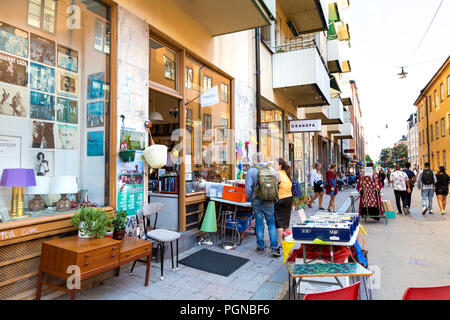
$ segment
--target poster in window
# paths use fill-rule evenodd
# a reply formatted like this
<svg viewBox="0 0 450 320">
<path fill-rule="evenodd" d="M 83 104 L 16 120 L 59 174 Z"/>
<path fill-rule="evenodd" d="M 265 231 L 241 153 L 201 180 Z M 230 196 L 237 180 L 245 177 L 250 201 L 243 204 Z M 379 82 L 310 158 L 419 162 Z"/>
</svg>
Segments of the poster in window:
<svg viewBox="0 0 450 320">
<path fill-rule="evenodd" d="M 87 108 L 87 127 L 100 127 L 104 126 L 104 101 L 97 101 L 99 102 L 88 103 Z"/>
<path fill-rule="evenodd" d="M 48 120 L 53 121 L 55 120 L 55 97 L 51 95 L 44 93 L 32 91 L 30 93 L 30 117 L 36 119 Z"/>
<path fill-rule="evenodd" d="M 4 84 L 5 83 L 0 83 L 0 114 L 13 116 L 26 117 L 28 109 L 27 107 L 28 103 L 28 91 L 26 88 Z"/>
<path fill-rule="evenodd" d="M 26 87 L 28 84 L 28 74 L 27 69 L 28 63 L 26 60 L 2 53 L 0 53 L 0 81 L 8 83 Z"/>
<path fill-rule="evenodd" d="M 103 146 L 104 136 L 104 131 L 89 131 L 91 132 L 87 132 L 87 156 L 103 156 L 104 154 Z"/>
<path fill-rule="evenodd" d="M 58 44 L 57 49 L 57 59 L 58 67 L 77 73 L 78 71 L 78 53 L 77 51 L 67 47 Z"/>
<path fill-rule="evenodd" d="M 55 66 L 55 61 L 56 57 L 55 50 L 55 42 L 51 40 L 45 38 L 32 33 L 30 33 L 30 59 L 37 62 L 53 66 Z"/>
<path fill-rule="evenodd" d="M 28 56 L 28 32 L 8 24 L 0 21 L 0 50 L 16 55 L 21 56 L 27 58 Z"/>
<path fill-rule="evenodd" d="M 58 122 L 62 122 L 76 124 L 78 123 L 78 101 L 64 98 L 60 97 L 57 98 L 56 113 L 56 118 Z"/>
<path fill-rule="evenodd" d="M 137 210 L 144 205 L 144 160 L 137 160 L 142 158 L 142 152 L 136 152 L 135 162 L 126 162 L 118 161 L 117 165 L 118 169 L 117 186 L 117 210 L 125 210 L 129 216 L 136 214 Z"/>
<path fill-rule="evenodd" d="M 175 80 L 175 62 L 171 59 L 164 55 L 163 55 L 165 67 L 165 78 L 171 80 Z"/>
<path fill-rule="evenodd" d="M 31 62 L 30 65 L 30 88 L 33 89 L 49 93 L 55 93 L 55 69 L 35 63 Z"/>
<path fill-rule="evenodd" d="M 105 93 L 105 76 L 104 72 L 98 72 L 100 73 L 90 74 L 88 77 L 87 92 L 87 99 L 90 99 L 103 98 Z"/>
<path fill-rule="evenodd" d="M 30 154 L 30 167 L 34 169 L 35 174 L 38 176 L 54 176 L 54 152 L 45 150 L 31 150 L 29 154 Z"/>
<path fill-rule="evenodd" d="M 58 70 L 58 94 L 72 98 L 77 98 L 78 96 L 78 75 L 74 73 L 68 71 Z"/>
<path fill-rule="evenodd" d="M 62 124 L 55 124 L 55 141 L 56 149 L 67 150 L 78 150 L 78 129 L 76 125 Z"/>
<path fill-rule="evenodd" d="M 54 125 L 53 123 L 38 121 L 31 121 L 31 130 L 32 138 L 31 136 L 32 144 L 31 148 L 48 149 L 55 149 L 54 129 Z"/>
</svg>

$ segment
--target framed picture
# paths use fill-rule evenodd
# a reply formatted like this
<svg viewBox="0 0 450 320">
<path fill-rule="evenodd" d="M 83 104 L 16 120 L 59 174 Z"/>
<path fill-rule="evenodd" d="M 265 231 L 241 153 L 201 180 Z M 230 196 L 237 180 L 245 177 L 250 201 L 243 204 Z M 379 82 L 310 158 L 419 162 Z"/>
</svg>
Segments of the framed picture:
<svg viewBox="0 0 450 320">
<path fill-rule="evenodd" d="M 55 93 L 55 69 L 50 67 L 44 66 L 36 63 L 30 62 L 30 88 L 32 89 L 49 93 Z"/>
<path fill-rule="evenodd" d="M 28 113 L 28 92 L 27 88 L 14 86 L 9 85 L 5 83 L 0 83 L 0 114 L 5 115 L 13 116 L 26 117 Z"/>
<path fill-rule="evenodd" d="M 78 75 L 75 73 L 69 72 L 71 71 L 58 70 L 58 94 L 60 95 L 67 96 L 73 98 L 78 98 Z"/>
<path fill-rule="evenodd" d="M 32 135 L 31 139 L 32 143 L 31 147 L 41 149 L 55 149 L 54 129 L 54 125 L 53 123 L 38 121 L 31 121 L 31 135 Z"/>
<path fill-rule="evenodd" d="M 56 120 L 59 122 L 63 122 L 67 123 L 78 124 L 78 101 L 60 97 L 57 97 L 56 112 Z"/>
<path fill-rule="evenodd" d="M 26 60 L 2 53 L 0 53 L 0 81 L 20 86 L 27 87 L 28 83 L 28 63 Z"/>
<path fill-rule="evenodd" d="M 54 152 L 45 150 L 35 150 L 31 149 L 30 152 L 30 167 L 34 169 L 36 176 L 54 176 Z"/>
<path fill-rule="evenodd" d="M 76 125 L 64 124 L 55 124 L 54 133 L 56 145 L 56 149 L 67 150 L 78 150 L 78 129 Z"/>
<path fill-rule="evenodd" d="M 88 76 L 87 93 L 87 99 L 90 99 L 103 98 L 105 94 L 105 76 L 104 72 L 100 72 L 98 73 L 92 74 Z"/>
<path fill-rule="evenodd" d="M 46 120 L 53 121 L 55 120 L 55 96 L 45 93 L 32 91 L 30 93 L 30 118 Z"/>
<path fill-rule="evenodd" d="M 91 132 L 87 132 L 87 156 L 103 156 L 104 154 L 103 146 L 104 138 L 104 131 L 89 131 Z"/>
<path fill-rule="evenodd" d="M 52 66 L 55 66 L 56 55 L 55 52 L 55 42 L 51 40 L 45 38 L 32 33 L 30 35 L 30 59 L 34 61 Z"/>
<path fill-rule="evenodd" d="M 104 126 L 104 101 L 100 101 L 98 102 L 88 103 L 87 106 L 87 127 L 100 127 Z"/>
<path fill-rule="evenodd" d="M 0 50 L 9 53 L 26 58 L 28 57 L 28 45 L 29 41 L 28 32 L 24 30 L 0 21 Z"/>
<path fill-rule="evenodd" d="M 77 73 L 78 71 L 78 53 L 77 51 L 67 47 L 58 44 L 57 49 L 57 61 L 58 67 Z"/>
</svg>

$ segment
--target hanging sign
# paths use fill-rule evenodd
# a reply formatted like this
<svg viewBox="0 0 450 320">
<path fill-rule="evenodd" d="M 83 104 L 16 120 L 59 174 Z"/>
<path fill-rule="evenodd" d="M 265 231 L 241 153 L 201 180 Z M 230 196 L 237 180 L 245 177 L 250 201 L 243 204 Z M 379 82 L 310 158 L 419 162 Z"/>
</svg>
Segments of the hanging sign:
<svg viewBox="0 0 450 320">
<path fill-rule="evenodd" d="M 217 85 L 215 86 L 201 94 L 200 99 L 201 103 L 201 107 L 206 107 L 214 105 L 219 104 L 219 96 L 218 91 L 218 87 Z"/>
<path fill-rule="evenodd" d="M 354 153 L 355 152 L 354 149 L 344 149 L 344 153 Z"/>
<path fill-rule="evenodd" d="M 321 120 L 319 119 L 313 119 L 311 120 L 290 120 L 289 123 L 289 133 L 304 132 L 314 132 L 321 131 Z"/>
</svg>

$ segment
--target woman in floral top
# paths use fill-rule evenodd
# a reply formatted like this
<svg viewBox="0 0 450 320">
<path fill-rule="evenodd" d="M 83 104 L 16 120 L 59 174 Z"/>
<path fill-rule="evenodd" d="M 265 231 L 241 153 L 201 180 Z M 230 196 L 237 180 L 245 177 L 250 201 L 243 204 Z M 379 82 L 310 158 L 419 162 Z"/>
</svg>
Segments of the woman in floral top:
<svg viewBox="0 0 450 320">
<path fill-rule="evenodd" d="M 380 191 L 382 187 L 378 174 L 374 172 L 372 176 L 367 176 L 363 173 L 360 177 L 358 181 L 357 187 L 357 191 L 361 192 L 359 211 L 359 215 L 363 216 L 367 215 L 372 217 L 376 220 L 380 220 L 379 216 L 385 215 L 381 206 L 381 202 Z"/>
</svg>

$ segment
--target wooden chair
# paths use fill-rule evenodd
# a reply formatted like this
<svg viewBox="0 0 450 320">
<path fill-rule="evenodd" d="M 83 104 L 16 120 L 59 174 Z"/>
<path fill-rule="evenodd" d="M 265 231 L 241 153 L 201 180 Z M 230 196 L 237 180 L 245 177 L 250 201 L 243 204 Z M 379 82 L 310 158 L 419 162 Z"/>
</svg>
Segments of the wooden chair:
<svg viewBox="0 0 450 320">
<path fill-rule="evenodd" d="M 319 293 L 313 293 L 305 295 L 304 300 L 358 300 L 360 285 L 360 281 L 354 284 L 340 289 Z"/>
</svg>

